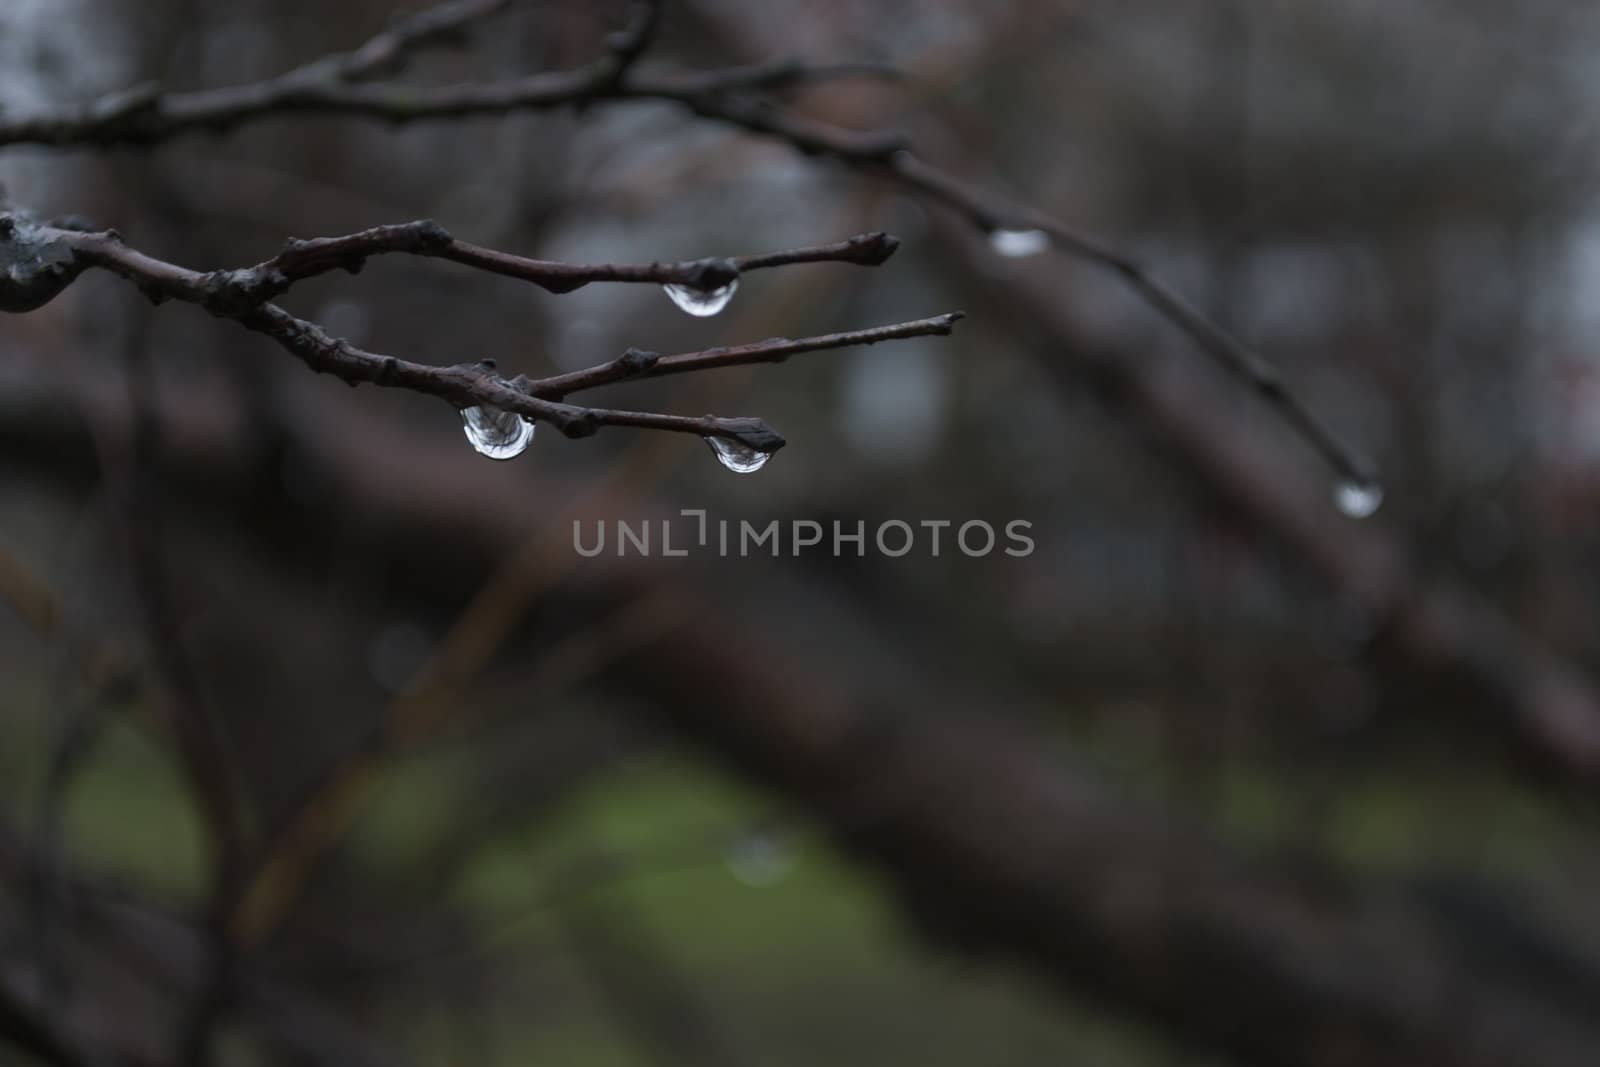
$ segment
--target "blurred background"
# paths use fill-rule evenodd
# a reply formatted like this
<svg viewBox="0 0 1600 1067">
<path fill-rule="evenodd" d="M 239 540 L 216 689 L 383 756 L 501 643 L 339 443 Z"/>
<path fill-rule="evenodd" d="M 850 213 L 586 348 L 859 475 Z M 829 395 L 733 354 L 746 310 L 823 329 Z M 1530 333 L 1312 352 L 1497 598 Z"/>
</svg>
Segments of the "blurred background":
<svg viewBox="0 0 1600 1067">
<path fill-rule="evenodd" d="M 574 442 L 546 427 L 514 463 L 475 455 L 447 404 L 394 390 L 344 388 L 234 325 L 96 273 L 0 331 L 0 1027 L 0 1061 L 81 1063 L 632 1064 L 1590 1064 L 1600 1041 L 1600 871 L 1594 789 L 1600 770 L 1600 363 L 1600 216 L 1595 216 L 1598 10 L 1573 0 L 920 2 L 671 0 L 641 71 L 712 69 L 780 55 L 892 64 L 904 77 L 835 79 L 784 96 L 799 113 L 847 128 L 906 130 L 924 160 L 1120 247 L 1281 367 L 1292 390 L 1383 470 L 1383 509 L 1361 522 L 1339 512 L 1334 474 L 1247 388 L 1229 379 L 1110 273 L 1055 251 L 1009 258 L 950 210 L 889 179 L 647 101 L 409 125 L 294 114 L 142 148 L 3 149 L 0 180 L 16 206 L 115 227 L 140 250 L 201 270 L 253 264 L 300 238 L 431 216 L 463 240 L 541 258 L 620 263 L 756 253 L 887 229 L 904 244 L 880 269 L 826 263 L 753 273 L 718 317 L 686 317 L 654 286 L 594 285 L 563 296 L 440 261 L 398 256 L 296 286 L 284 306 L 364 348 L 438 365 L 494 357 L 505 375 L 572 371 L 638 346 L 667 353 L 967 311 L 955 334 L 611 388 L 610 406 L 766 417 L 790 442 L 759 474 L 730 475 L 691 437 L 614 429 Z M 363 41 L 412 5 L 363 0 L 10 0 L 0 8 L 0 105 L 17 114 L 150 81 L 180 91 L 262 79 Z M 572 523 L 674 519 L 686 507 L 732 522 L 1030 521 L 1032 555 L 789 556 L 579 557 Z M 624 4 L 525 1 L 395 75 L 415 85 L 510 77 L 592 61 Z"/>
</svg>

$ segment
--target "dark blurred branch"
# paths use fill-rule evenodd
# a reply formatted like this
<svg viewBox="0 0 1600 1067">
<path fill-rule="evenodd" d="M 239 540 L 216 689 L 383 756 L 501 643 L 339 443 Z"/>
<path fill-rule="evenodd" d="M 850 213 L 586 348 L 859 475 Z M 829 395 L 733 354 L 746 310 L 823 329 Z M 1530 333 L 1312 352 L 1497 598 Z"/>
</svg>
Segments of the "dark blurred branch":
<svg viewBox="0 0 1600 1067">
<path fill-rule="evenodd" d="M 63 819 L 68 794 L 109 720 L 112 706 L 140 686 L 137 667 L 124 655 L 105 644 L 85 640 L 67 623 L 61 597 L 35 570 L 0 547 L 0 599 L 11 599 L 35 635 L 47 642 L 56 642 L 59 648 L 47 703 L 53 707 L 43 768 L 31 821 L 33 863 L 27 877 L 26 906 L 29 956 L 38 972 L 38 981 L 51 987 L 55 996 L 68 995 L 60 950 L 60 911 L 66 892 L 67 869 Z M 8 571 L 16 577 L 8 589 Z M 74 692 L 82 682 L 84 692 Z"/>
<path fill-rule="evenodd" d="M 398 700 L 388 707 L 371 742 L 340 757 L 295 801 L 269 831 L 255 863 L 250 881 L 230 919 L 231 937 L 246 946 L 259 943 L 281 924 L 302 892 L 319 862 L 346 834 L 383 761 L 401 753 L 408 747 L 435 736 L 447 723 L 460 728 L 468 717 L 457 700 L 441 701 L 414 695 L 412 700 Z M 678 622 L 686 609 L 671 597 L 645 596 L 589 629 L 579 630 L 541 653 L 522 692 L 538 693 L 541 701 L 550 701 L 576 683 L 601 671 Z M 454 837 L 452 847 L 471 847 L 470 833 Z M 548 774 L 542 782 L 548 787 L 560 782 L 560 774 Z M 527 772 L 526 760 L 518 768 L 519 777 Z"/>
<path fill-rule="evenodd" d="M 850 688 L 848 676 L 820 668 L 801 645 L 761 641 L 732 604 L 718 599 L 634 649 L 614 674 L 685 735 L 719 750 L 751 777 L 784 790 L 886 873 L 933 935 L 959 947 L 993 950 L 1260 1064 L 1471 1067 L 1589 1067 L 1599 1017 L 1559 1010 L 1439 939 L 1416 906 L 1254 866 L 1160 813 L 1144 811 L 1050 755 L 1058 749 L 1032 734 L 1010 733 L 977 713 L 945 720 L 932 713 L 952 666 L 930 662 L 916 691 L 895 693 L 902 714 Z M 512 551 L 541 502 L 499 499 L 394 426 L 352 436 L 309 420 L 296 450 L 337 472 L 341 505 L 375 534 L 363 547 L 377 558 L 410 559 L 422 551 L 442 570 Z M 255 465 L 275 462 L 222 433 L 207 437 L 182 428 L 194 406 L 174 401 L 165 474 L 194 493 L 194 521 L 237 530 L 236 515 L 257 512 L 263 501 L 235 487 L 265 484 Z M 15 414 L 0 420 L 10 451 L 33 467 L 70 471 L 73 428 L 45 415 L 47 405 L 14 395 Z M 604 568 L 576 570 L 570 595 L 622 602 L 648 589 L 677 589 L 647 562 L 611 559 Z M 1373 555 L 1361 573 L 1383 575 L 1389 537 L 1378 526 L 1350 551 Z M 1325 512 L 1295 520 L 1324 528 L 1321 551 L 1338 550 Z M 1272 451 L 1242 439 L 1228 446 L 1230 462 Z M 1193 409 L 1194 392 L 1168 382 L 1166 403 Z M 1198 427 L 1177 441 L 1210 465 Z M 1461 993 L 1475 1006 L 1467 1021 L 1444 991 Z M 1499 642 L 1503 632 L 1493 626 L 1476 640 Z M 373 468 L 378 454 L 404 476 Z M 1489 703 L 1499 695 L 1478 691 L 1464 697 Z"/>
<path fill-rule="evenodd" d="M 369 40 L 353 52 L 325 57 L 301 68 L 291 75 L 309 81 L 319 81 L 326 77 L 351 83 L 393 71 L 409 55 L 427 46 L 458 41 L 470 25 L 506 10 L 510 0 L 454 0 L 404 18 Z"/>
<path fill-rule="evenodd" d="M 297 280 L 336 268 L 357 269 L 368 255 L 399 252 L 444 256 L 487 269 L 533 278 L 546 265 L 455 241 L 435 223 L 423 222 L 384 227 L 342 237 L 295 243 L 277 258 L 244 270 L 202 273 L 151 257 L 126 245 L 115 231 L 95 233 L 38 224 L 19 214 L 0 214 L 0 262 L 9 272 L 0 276 L 0 309 L 27 311 L 53 299 L 85 269 L 99 267 L 128 279 L 155 303 L 171 298 L 198 305 L 270 337 L 316 371 L 330 373 L 351 385 L 364 382 L 438 396 L 460 407 L 488 406 L 552 424 L 569 437 L 589 436 L 607 424 L 731 439 L 766 454 L 783 447 L 785 439 L 758 417 L 693 417 L 572 405 L 542 398 L 559 392 L 527 378 L 509 382 L 495 374 L 492 360 L 438 367 L 365 351 L 267 301 Z M 724 260 L 642 267 L 562 267 L 598 280 L 692 279 L 695 285 L 724 286 L 738 277 L 739 270 L 824 261 L 877 265 L 891 256 L 897 241 L 886 234 L 866 234 L 837 244 Z M 766 344 L 776 359 L 796 352 L 903 337 L 949 333 L 957 314 L 861 332 L 859 342 L 838 335 L 809 342 L 772 342 Z M 674 357 L 676 371 L 758 359 L 760 346 L 749 346 L 743 359 L 725 361 L 718 351 Z M 568 273 L 565 287 L 583 284 Z"/>
<path fill-rule="evenodd" d="M 1499 1067 L 1585 1067 L 1600 1036 L 1593 1011 L 1558 1010 L 1492 968 L 1479 967 L 1434 934 L 1423 911 L 1388 893 L 1248 861 L 1172 814 L 1146 811 L 1049 755 L 1055 747 L 1042 737 L 998 724 L 988 711 L 930 716 L 937 677 L 892 711 L 831 681 L 796 687 L 794 679 L 813 677 L 794 652 L 709 621 L 667 634 L 637 674 L 680 730 L 721 750 L 752 779 L 787 790 L 834 827 L 845 846 L 883 871 L 930 937 L 964 954 L 1005 956 L 1057 981 L 1105 999 L 1246 1062 L 1271 1067 L 1312 1064 L 1328 1067 Z"/>
<path fill-rule="evenodd" d="M 27 993 L 11 975 L 0 969 L 0 1043 L 11 1046 L 53 1067 L 99 1067 L 110 1060 L 103 1052 L 90 1050 L 84 1037 L 65 1025 L 60 1013 Z"/>
<path fill-rule="evenodd" d="M 652 42 L 660 23 L 663 0 L 632 0 L 630 20 L 624 28 L 610 35 L 605 41 L 610 54 L 610 62 L 603 67 L 610 83 L 615 84 L 622 80 Z"/>
<path fill-rule="evenodd" d="M 137 325 L 129 342 L 127 366 L 131 434 L 115 443 L 103 443 L 101 450 L 110 495 L 121 524 L 128 566 L 148 640 L 150 657 L 168 705 L 169 720 L 184 764 L 194 784 L 199 814 L 210 835 L 214 861 L 222 870 L 232 865 L 229 857 L 241 848 L 244 817 L 220 725 L 206 704 L 181 642 L 182 619 L 173 592 L 173 578 L 166 558 L 157 469 L 161 433 L 144 346 L 145 327 Z"/>
<path fill-rule="evenodd" d="M 30 629 L 48 641 L 54 636 L 59 622 L 60 606 L 53 592 L 32 567 L 13 554 L 4 544 L 0 544 L 0 601 L 10 605 Z"/>
<path fill-rule="evenodd" d="M 395 70 L 408 56 L 425 47 L 458 38 L 471 24 L 504 10 L 509 0 L 452 0 L 397 22 L 352 52 L 331 54 L 269 80 L 251 85 L 193 93 L 163 94 L 158 86 L 146 84 L 35 116 L 0 120 L 0 144 L 16 143 L 73 144 L 156 140 L 193 127 L 219 130 L 254 113 L 267 114 L 279 110 L 302 110 L 325 94 L 354 90 L 361 82 Z"/>
<path fill-rule="evenodd" d="M 649 90 L 662 98 L 680 99 L 715 93 L 730 93 L 738 91 L 777 90 L 837 79 L 858 78 L 898 81 L 903 77 L 898 69 L 884 64 L 864 61 L 826 62 L 807 62 L 793 57 L 779 56 L 742 66 L 699 72 L 661 72 L 630 83 L 629 96 Z"/>
<path fill-rule="evenodd" d="M 886 130 L 865 131 L 833 126 L 787 110 L 773 100 L 763 96 L 729 94 L 713 84 L 680 83 L 676 78 L 664 77 L 658 80 L 632 82 L 626 89 L 627 97 L 675 101 L 699 116 L 723 122 L 757 134 L 783 140 L 806 155 L 828 157 L 854 165 L 885 165 L 899 152 L 907 150 L 910 138 L 902 132 Z"/>
<path fill-rule="evenodd" d="M 122 964 L 150 990 L 175 1003 L 191 1002 L 205 993 L 212 976 L 206 964 L 208 933 L 170 910 L 110 884 L 81 876 L 72 877 L 63 897 L 86 974 L 96 970 L 88 961 Z M 128 1041 L 137 1034 L 149 1035 L 149 1020 L 111 1011 L 97 1017 L 89 1012 L 69 1014 L 61 1003 L 33 995 L 24 976 L 0 965 L 0 1042 L 9 1039 L 52 1063 L 80 1067 L 161 1067 L 174 1062 L 146 1048 L 149 1040 Z M 286 1062 L 345 1067 L 397 1067 L 407 1062 L 323 1002 L 278 980 L 243 968 L 236 977 L 239 1022 L 255 1033 Z M 0 820 L 0 883 L 19 883 L 36 863 L 20 835 Z"/>
<path fill-rule="evenodd" d="M 495 81 L 420 88 L 396 83 L 363 84 L 391 56 L 438 34 L 383 34 L 354 53 L 331 56 L 265 81 L 191 92 L 163 92 L 156 86 L 140 86 L 82 103 L 0 118 L 0 144 L 85 145 L 150 144 L 197 130 L 216 132 L 287 113 L 359 116 L 401 123 L 479 115 L 492 115 L 633 97 L 680 98 L 684 95 L 779 87 L 832 78 L 883 75 L 881 66 L 850 63 L 807 64 L 790 59 L 721 71 L 638 78 L 630 70 L 652 38 L 659 15 L 659 0 L 640 0 L 630 24 L 607 39 L 607 52 L 586 67 Z M 476 17 L 500 5 L 466 3 L 445 8 L 466 10 Z"/>
<path fill-rule="evenodd" d="M 299 73 L 248 85 L 184 93 L 163 93 L 148 87 L 114 93 L 89 102 L 28 115 L 0 116 L 0 146 L 30 144 L 64 147 L 80 145 L 151 145 L 197 130 L 216 132 L 286 114 L 349 116 L 405 123 L 552 109 L 577 104 L 643 99 L 697 101 L 735 90 L 770 89 L 841 78 L 884 75 L 883 68 L 863 63 L 807 64 L 793 59 L 719 71 L 629 77 L 619 84 L 610 80 L 608 61 L 578 70 L 531 75 L 502 81 L 423 88 L 392 84 L 363 85 L 332 78 L 309 80 Z M 862 135 L 859 145 L 898 147 L 904 142 L 897 136 Z M 753 119 L 740 124 L 756 128 Z M 816 152 L 828 150 L 819 141 Z"/>
<path fill-rule="evenodd" d="M 238 891 L 247 847 L 245 805 L 221 723 L 205 696 L 182 642 L 180 617 L 166 552 L 158 462 L 161 448 L 161 422 L 158 418 L 148 343 L 150 312 L 142 307 L 134 309 L 134 322 L 124 349 L 131 428 L 124 458 L 114 443 L 102 442 L 101 449 L 109 493 L 122 526 L 130 575 L 143 619 L 152 663 L 159 679 L 179 757 L 193 789 L 195 810 L 207 833 L 211 862 L 207 977 L 178 1027 L 176 1060 L 185 1067 L 204 1067 L 211 1062 L 211 1039 L 229 1000 L 235 955 L 224 920 Z"/>
</svg>

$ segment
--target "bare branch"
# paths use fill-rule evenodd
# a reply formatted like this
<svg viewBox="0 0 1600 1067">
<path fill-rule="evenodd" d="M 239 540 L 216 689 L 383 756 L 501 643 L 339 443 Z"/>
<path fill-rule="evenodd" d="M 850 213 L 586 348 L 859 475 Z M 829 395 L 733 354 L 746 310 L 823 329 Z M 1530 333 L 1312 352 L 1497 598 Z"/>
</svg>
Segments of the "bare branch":
<svg viewBox="0 0 1600 1067">
<path fill-rule="evenodd" d="M 81 104 L 0 120 L 0 145 L 29 143 L 62 146 L 88 144 L 150 144 L 196 130 L 221 132 L 251 121 L 289 114 L 354 115 L 400 122 L 544 109 L 590 99 L 607 91 L 603 68 L 597 66 L 568 72 L 534 75 L 510 80 L 422 89 L 396 84 L 355 84 L 329 76 L 316 78 L 297 72 L 261 82 L 209 90 L 164 94 L 150 85 Z"/>
<path fill-rule="evenodd" d="M 344 81 L 356 81 L 391 71 L 409 54 L 425 46 L 457 39 L 468 25 L 499 13 L 507 7 L 508 0 L 453 0 L 399 21 L 389 29 L 375 36 L 351 53 L 327 57 L 300 69 L 302 76 L 315 77 L 330 74 Z"/>
<path fill-rule="evenodd" d="M 0 1042 L 21 1050 L 43 1063 L 59 1067 L 89 1067 L 106 1061 L 107 1055 L 103 1050 L 91 1047 L 86 1035 L 75 1032 L 63 1019 L 60 1011 L 26 988 L 26 984 L 7 973 L 0 972 Z"/>
<path fill-rule="evenodd" d="M 663 356 L 633 348 L 616 360 L 583 370 L 530 382 L 525 386 L 531 394 L 549 397 L 563 397 L 573 392 L 635 378 L 645 378 L 747 364 L 783 362 L 793 355 L 815 351 L 873 344 L 884 341 L 934 335 L 948 335 L 957 321 L 965 316 L 961 311 L 892 325 L 798 339 L 776 338 L 747 345 L 720 347 L 694 352 Z"/>
<path fill-rule="evenodd" d="M 662 0 L 634 0 L 630 20 L 627 26 L 608 37 L 606 43 L 611 55 L 611 62 L 605 67 L 608 80 L 613 84 L 620 82 L 651 43 L 658 28 L 661 16 Z"/>
<path fill-rule="evenodd" d="M 822 81 L 847 78 L 861 78 L 898 81 L 904 76 L 898 69 L 881 63 L 854 61 L 823 63 L 808 62 L 795 57 L 780 56 L 742 66 L 701 72 L 677 72 L 669 74 L 655 74 L 646 82 L 629 87 L 634 94 L 643 87 L 662 97 L 692 97 L 708 93 L 727 93 L 739 91 L 776 90 Z"/>
<path fill-rule="evenodd" d="M 422 48 L 458 37 L 469 25 L 503 11 L 509 0 L 453 0 L 402 20 L 373 37 L 352 52 L 330 54 L 271 79 L 253 84 L 199 92 L 163 94 L 157 84 L 147 83 L 78 104 L 15 120 L 0 120 L 0 143 L 39 143 L 50 144 L 147 142 L 195 128 L 222 130 L 247 117 L 302 110 L 320 110 L 328 94 L 337 94 L 339 89 L 354 90 L 358 83 L 396 70 L 408 56 Z"/>
<path fill-rule="evenodd" d="M 593 282 L 679 284 L 707 290 L 728 283 L 746 271 L 812 262 L 838 262 L 872 266 L 883 264 L 897 249 L 899 240 L 881 232 L 858 235 L 836 243 L 757 255 L 634 265 L 565 263 L 527 258 L 457 240 L 431 219 L 381 226 L 343 236 L 291 241 L 285 250 L 272 259 L 230 275 L 230 283 L 261 298 L 275 298 L 297 281 L 336 270 L 358 272 L 370 256 L 400 253 L 443 258 L 489 272 L 530 281 L 550 291 L 563 294 Z"/>
<path fill-rule="evenodd" d="M 170 298 L 192 303 L 271 338 L 316 371 L 330 373 L 351 385 L 365 382 L 438 396 L 460 407 L 489 406 L 551 424 L 570 437 L 589 436 L 603 426 L 623 426 L 730 439 L 767 454 L 784 446 L 784 438 L 760 419 L 748 417 L 686 416 L 570 405 L 555 399 L 572 390 L 632 376 L 638 371 L 626 358 L 590 369 L 582 385 L 569 384 L 570 376 L 509 382 L 495 374 L 492 360 L 438 367 L 365 351 L 268 301 L 298 280 L 338 268 L 356 270 L 368 255 L 403 252 L 444 257 L 565 290 L 595 280 L 722 285 L 744 270 L 826 261 L 873 265 L 887 260 L 899 243 L 885 233 L 864 234 L 839 243 L 746 257 L 639 266 L 581 266 L 530 260 L 455 241 L 441 227 L 426 221 L 376 228 L 347 236 L 292 243 L 283 254 L 249 269 L 200 273 L 130 248 L 114 231 L 96 233 L 38 224 L 14 212 L 0 217 L 0 310 L 32 310 L 51 299 L 84 270 L 94 266 L 124 276 L 156 303 Z M 664 374 L 746 362 L 776 361 L 799 352 L 929 334 L 948 334 L 957 314 L 799 342 L 783 340 L 669 357 L 655 373 Z"/>
<path fill-rule="evenodd" d="M 896 131 L 863 131 L 834 126 L 783 110 L 776 102 L 764 97 L 731 95 L 715 84 L 704 88 L 684 88 L 671 79 L 664 79 L 633 82 L 622 90 L 624 95 L 636 99 L 669 100 L 682 105 L 701 117 L 724 122 L 751 132 L 783 140 L 807 155 L 831 157 L 852 164 L 883 164 L 909 145 L 908 136 Z"/>
<path fill-rule="evenodd" d="M 489 406 L 551 424 L 568 437 L 589 437 L 602 426 L 611 425 L 731 438 L 765 453 L 783 448 L 784 438 L 759 418 L 692 417 L 576 406 L 540 399 L 495 375 L 492 361 L 444 366 L 422 364 L 362 350 L 325 332 L 315 324 L 296 317 L 274 304 L 265 304 L 236 318 L 248 328 L 267 335 L 300 358 L 315 371 L 330 373 L 351 385 L 364 382 L 438 396 L 459 407 Z"/>
</svg>

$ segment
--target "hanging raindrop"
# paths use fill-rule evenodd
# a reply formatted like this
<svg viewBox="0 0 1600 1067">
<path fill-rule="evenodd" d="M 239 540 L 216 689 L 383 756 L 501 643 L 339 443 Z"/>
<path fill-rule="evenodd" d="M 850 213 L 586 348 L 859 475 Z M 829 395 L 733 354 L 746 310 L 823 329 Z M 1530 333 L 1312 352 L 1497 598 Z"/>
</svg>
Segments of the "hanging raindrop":
<svg viewBox="0 0 1600 1067">
<path fill-rule="evenodd" d="M 720 463 L 729 470 L 738 473 L 752 473 L 762 468 L 770 458 L 771 453 L 758 450 L 732 438 L 712 436 L 704 438 Z"/>
<path fill-rule="evenodd" d="M 743 884 L 757 888 L 771 887 L 785 879 L 797 867 L 798 851 L 790 837 L 781 831 L 763 828 L 753 830 L 743 834 L 731 843 L 724 856 L 724 863 L 731 874 Z"/>
<path fill-rule="evenodd" d="M 1347 480 L 1339 483 L 1335 488 L 1334 501 L 1337 508 L 1344 516 L 1354 519 L 1365 519 L 1376 513 L 1382 505 L 1384 498 L 1383 488 L 1374 482 L 1360 482 L 1352 480 Z"/>
<path fill-rule="evenodd" d="M 1035 255 L 1046 250 L 1050 244 L 1050 238 L 1044 231 L 1037 229 L 1016 229 L 996 228 L 989 233 L 989 242 L 994 251 L 1004 257 L 1017 258 Z"/>
<path fill-rule="evenodd" d="M 715 316 L 728 305 L 738 288 L 738 278 L 735 277 L 723 285 L 710 289 L 701 289 L 681 284 L 667 284 L 663 286 L 664 291 L 676 306 L 688 314 L 699 317 Z"/>
<path fill-rule="evenodd" d="M 506 460 L 519 456 L 527 447 L 535 434 L 535 423 L 514 412 L 505 411 L 491 406 L 474 406 L 461 409 L 464 433 L 475 450 L 491 459 Z"/>
</svg>

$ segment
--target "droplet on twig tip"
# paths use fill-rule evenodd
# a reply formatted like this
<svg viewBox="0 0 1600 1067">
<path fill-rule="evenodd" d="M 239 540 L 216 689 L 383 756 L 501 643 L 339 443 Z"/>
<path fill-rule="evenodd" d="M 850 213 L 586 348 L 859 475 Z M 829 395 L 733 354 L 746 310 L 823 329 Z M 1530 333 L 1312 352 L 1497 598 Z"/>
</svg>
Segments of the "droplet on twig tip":
<svg viewBox="0 0 1600 1067">
<path fill-rule="evenodd" d="M 735 439 L 718 436 L 705 437 L 707 443 L 722 466 L 731 471 L 738 473 L 752 473 L 762 468 L 771 457 L 771 453 L 758 450 Z"/>
<path fill-rule="evenodd" d="M 1050 244 L 1050 238 L 1044 231 L 1037 229 L 1022 229 L 996 228 L 989 233 L 989 242 L 994 251 L 1002 256 L 1010 258 L 1020 258 L 1038 254 L 1046 250 Z"/>
<path fill-rule="evenodd" d="M 1375 514 L 1383 504 L 1384 492 L 1381 486 L 1374 482 L 1364 482 L 1353 480 L 1344 480 L 1337 485 L 1334 492 L 1334 504 L 1342 515 L 1354 519 L 1365 519 Z"/>
</svg>

